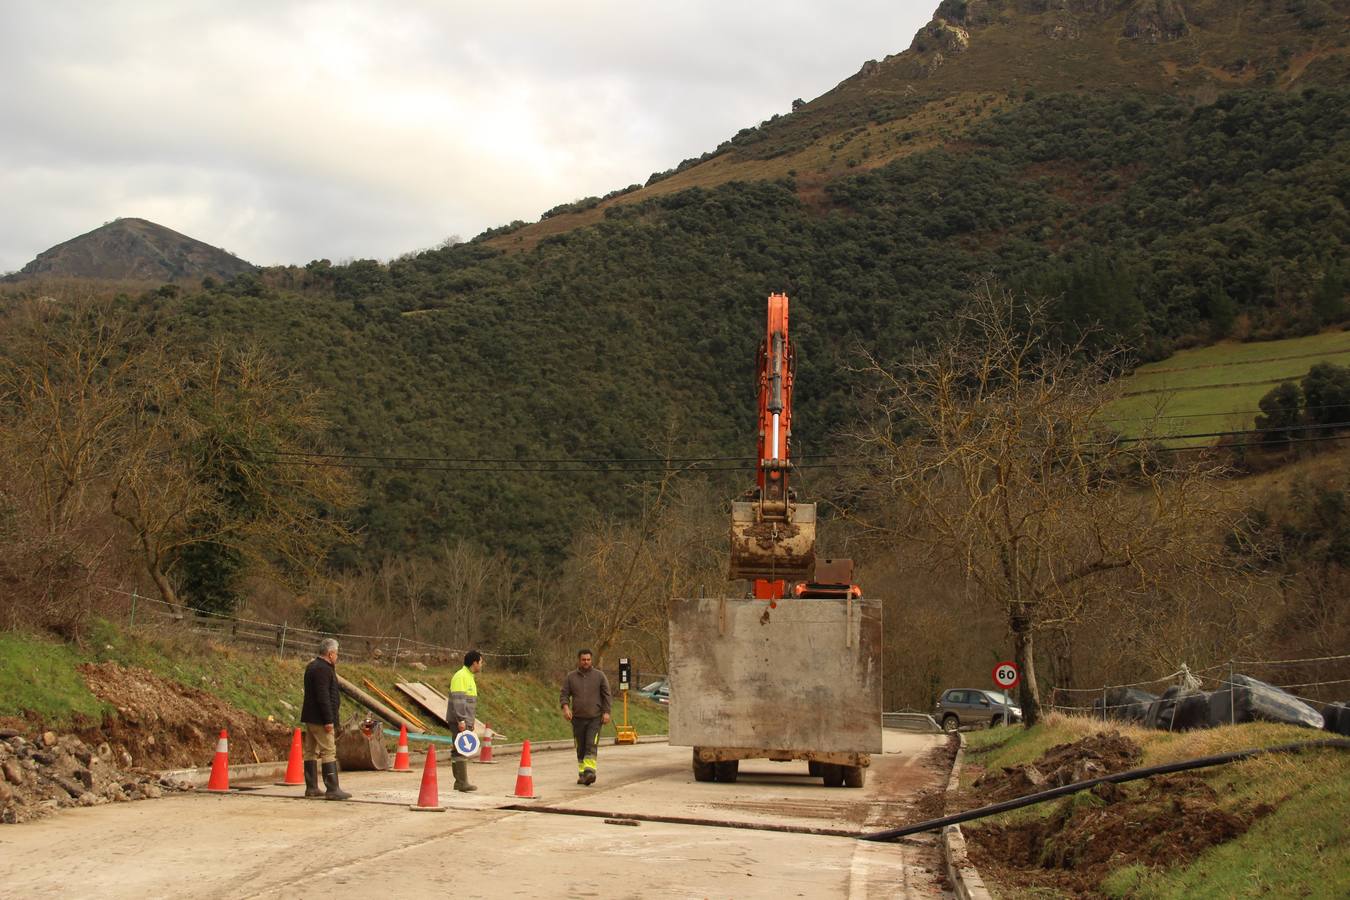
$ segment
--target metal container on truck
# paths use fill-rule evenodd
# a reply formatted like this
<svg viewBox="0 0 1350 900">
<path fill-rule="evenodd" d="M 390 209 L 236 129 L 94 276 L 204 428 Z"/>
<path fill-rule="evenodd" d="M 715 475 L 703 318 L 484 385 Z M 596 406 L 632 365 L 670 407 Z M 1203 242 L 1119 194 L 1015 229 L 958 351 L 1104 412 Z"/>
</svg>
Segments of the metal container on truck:
<svg viewBox="0 0 1350 900">
<path fill-rule="evenodd" d="M 862 787 L 871 754 L 882 752 L 881 689 L 882 606 L 880 600 L 851 597 L 828 599 L 777 599 L 773 606 L 754 598 L 713 597 L 675 600 L 670 616 L 670 744 L 692 747 L 693 771 L 698 781 L 735 782 L 741 759 L 806 760 L 810 774 L 821 776 L 826 785 Z"/>
</svg>

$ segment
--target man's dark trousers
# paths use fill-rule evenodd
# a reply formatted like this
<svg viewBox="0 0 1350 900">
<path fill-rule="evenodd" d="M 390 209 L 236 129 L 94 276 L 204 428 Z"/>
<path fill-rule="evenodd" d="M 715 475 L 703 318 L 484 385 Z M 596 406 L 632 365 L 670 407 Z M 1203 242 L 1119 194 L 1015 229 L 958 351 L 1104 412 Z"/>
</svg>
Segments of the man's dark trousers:
<svg viewBox="0 0 1350 900">
<path fill-rule="evenodd" d="M 571 723 L 577 754 L 579 775 L 594 777 L 597 764 L 598 744 L 602 722 L 602 717 L 583 718 L 574 716 Z"/>
</svg>

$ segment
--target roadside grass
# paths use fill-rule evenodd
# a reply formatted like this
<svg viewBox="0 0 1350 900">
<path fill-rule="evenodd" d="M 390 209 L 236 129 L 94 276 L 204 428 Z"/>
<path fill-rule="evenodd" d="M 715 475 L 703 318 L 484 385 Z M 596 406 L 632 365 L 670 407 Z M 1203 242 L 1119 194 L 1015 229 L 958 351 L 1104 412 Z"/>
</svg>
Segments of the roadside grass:
<svg viewBox="0 0 1350 900">
<path fill-rule="evenodd" d="M 1291 339 L 1250 343 L 1227 342 L 1177 353 L 1165 360 L 1141 366 L 1120 384 L 1125 395 L 1109 407 L 1105 414 L 1123 435 L 1136 436 L 1156 414 L 1158 436 L 1246 429 L 1253 425 L 1260 398 L 1282 380 L 1299 380 L 1318 362 L 1350 365 L 1350 331 L 1338 331 Z M 1207 444 L 1215 442 L 1211 437 L 1168 443 Z"/>
<path fill-rule="evenodd" d="M 303 694 L 303 671 L 309 659 L 280 658 L 170 630 L 129 631 L 104 620 L 94 620 L 87 629 L 83 647 L 20 632 L 0 632 L 0 716 L 37 719 L 50 728 L 73 727 L 82 718 L 97 720 L 112 710 L 90 691 L 76 668 L 81 664 L 110 662 L 142 668 L 171 681 L 208 692 L 245 711 L 286 724 L 298 724 Z M 571 738 L 570 727 L 559 711 L 557 684 L 533 674 L 493 670 L 490 664 L 479 676 L 479 717 L 512 740 L 558 740 Z M 421 681 L 445 694 L 457 665 L 414 670 L 339 659 L 338 672 L 361 689 L 367 678 L 441 735 L 449 732 L 394 687 L 395 682 Z M 641 735 L 667 733 L 667 710 L 650 701 L 633 699 L 629 707 L 629 719 Z M 364 708 L 344 695 L 342 708 L 344 718 L 365 714 Z M 614 719 L 622 722 L 622 700 L 616 690 Z M 613 725 L 604 732 L 613 735 Z"/>
<path fill-rule="evenodd" d="M 1336 750 L 1318 750 L 1295 755 L 1272 755 L 1192 772 L 1214 787 L 1220 807 L 1230 811 L 1263 807 L 1272 809 L 1240 837 L 1210 848 L 1188 864 L 1166 869 L 1151 869 L 1136 863 L 1113 871 L 1101 885 L 1107 896 L 1127 898 L 1253 897 L 1257 896 L 1350 897 L 1350 754 Z M 1315 741 L 1334 736 L 1304 728 L 1266 723 L 1253 723 L 1182 733 L 1169 733 L 1087 718 L 1053 714 L 1034 729 L 996 729 L 968 734 L 968 760 L 989 770 L 1031 762 L 1053 746 L 1076 741 L 1100 731 L 1116 730 L 1140 744 L 1144 754 L 1141 767 L 1252 748 Z M 1050 815 L 1076 798 L 1066 798 L 989 818 L 990 823 L 1012 823 Z M 961 780 L 968 789 L 974 777 L 967 769 Z M 1126 791 L 1138 790 L 1138 784 L 1122 785 Z M 1057 896 L 1052 889 L 1041 896 Z"/>
<path fill-rule="evenodd" d="M 75 668 L 83 659 L 75 649 L 64 643 L 30 637 L 22 634 L 0 632 L 0 716 L 20 718 L 31 712 L 37 712 L 45 722 L 61 725 L 70 724 L 77 717 L 99 718 L 110 709 L 91 692 Z"/>
</svg>

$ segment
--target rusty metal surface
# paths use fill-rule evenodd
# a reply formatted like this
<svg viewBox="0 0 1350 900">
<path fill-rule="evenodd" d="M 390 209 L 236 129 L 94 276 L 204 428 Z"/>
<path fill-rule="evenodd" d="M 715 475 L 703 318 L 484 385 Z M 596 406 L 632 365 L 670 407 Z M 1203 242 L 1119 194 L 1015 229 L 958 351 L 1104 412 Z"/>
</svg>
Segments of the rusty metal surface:
<svg viewBox="0 0 1350 900">
<path fill-rule="evenodd" d="M 876 599 L 844 600 L 779 600 L 773 610 L 766 601 L 736 598 L 677 599 L 672 605 L 670 625 L 670 743 L 677 746 L 881 753 L 882 746 L 881 715 L 881 601 Z"/>
<path fill-rule="evenodd" d="M 388 770 L 391 766 L 387 750 L 382 735 L 378 733 L 366 734 L 360 728 L 344 731 L 337 739 L 337 755 L 340 768 L 345 771 L 374 770 Z"/>
<path fill-rule="evenodd" d="M 738 501 L 732 503 L 729 579 L 770 579 L 809 580 L 815 568 L 816 504 L 788 504 L 789 513 L 786 520 L 765 518 L 760 515 L 760 504 L 756 501 Z"/>
<path fill-rule="evenodd" d="M 851 584 L 853 577 L 854 563 L 852 559 L 839 558 L 817 559 L 813 581 L 820 584 Z"/>
</svg>

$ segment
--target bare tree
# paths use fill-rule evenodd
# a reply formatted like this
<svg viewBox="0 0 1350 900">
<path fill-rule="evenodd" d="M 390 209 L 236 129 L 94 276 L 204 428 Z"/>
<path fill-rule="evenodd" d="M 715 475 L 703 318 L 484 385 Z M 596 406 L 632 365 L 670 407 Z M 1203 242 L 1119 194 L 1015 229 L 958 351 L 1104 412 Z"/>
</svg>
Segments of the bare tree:
<svg viewBox="0 0 1350 900">
<path fill-rule="evenodd" d="M 1148 442 L 1118 438 L 1106 427 L 1118 355 L 1090 355 L 1082 344 L 1064 347 L 1051 339 L 1043 303 L 1019 301 L 1006 291 L 988 282 L 976 288 L 945 341 L 907 365 L 889 366 L 871 358 L 866 368 L 876 386 L 871 418 L 857 436 L 878 463 L 864 484 L 874 502 L 863 521 L 888 547 L 917 551 L 929 561 L 959 566 L 977 594 L 1002 611 L 1023 676 L 1020 697 L 1027 723 L 1034 724 L 1041 714 L 1034 643 L 1047 629 L 1059 633 L 1106 597 L 1150 590 L 1164 574 L 1218 566 L 1216 477 L 1221 470 L 1201 455 L 1150 452 Z"/>
<path fill-rule="evenodd" d="M 63 290 L 58 297 L 11 301 L 0 317 L 0 580 L 14 605 L 4 618 L 10 625 L 20 621 L 74 629 L 91 604 L 89 589 L 101 571 L 114 562 L 103 485 L 122 455 L 120 427 L 131 402 L 127 388 L 149 352 L 144 337 L 106 305 L 74 290 Z"/>
<path fill-rule="evenodd" d="M 299 588 L 319 575 L 329 546 L 352 537 L 338 513 L 352 502 L 353 488 L 343 470 L 317 465 L 299 454 L 314 449 L 326 426 L 318 414 L 318 397 L 259 350 L 235 351 L 216 344 L 200 359 L 176 360 L 165 354 L 157 358 L 157 365 L 141 373 L 134 402 L 123 421 L 123 455 L 112 475 L 111 509 L 130 528 L 146 569 L 166 602 L 179 602 L 169 574 L 186 549 L 208 543 L 238 556 L 251 573 Z"/>
</svg>

